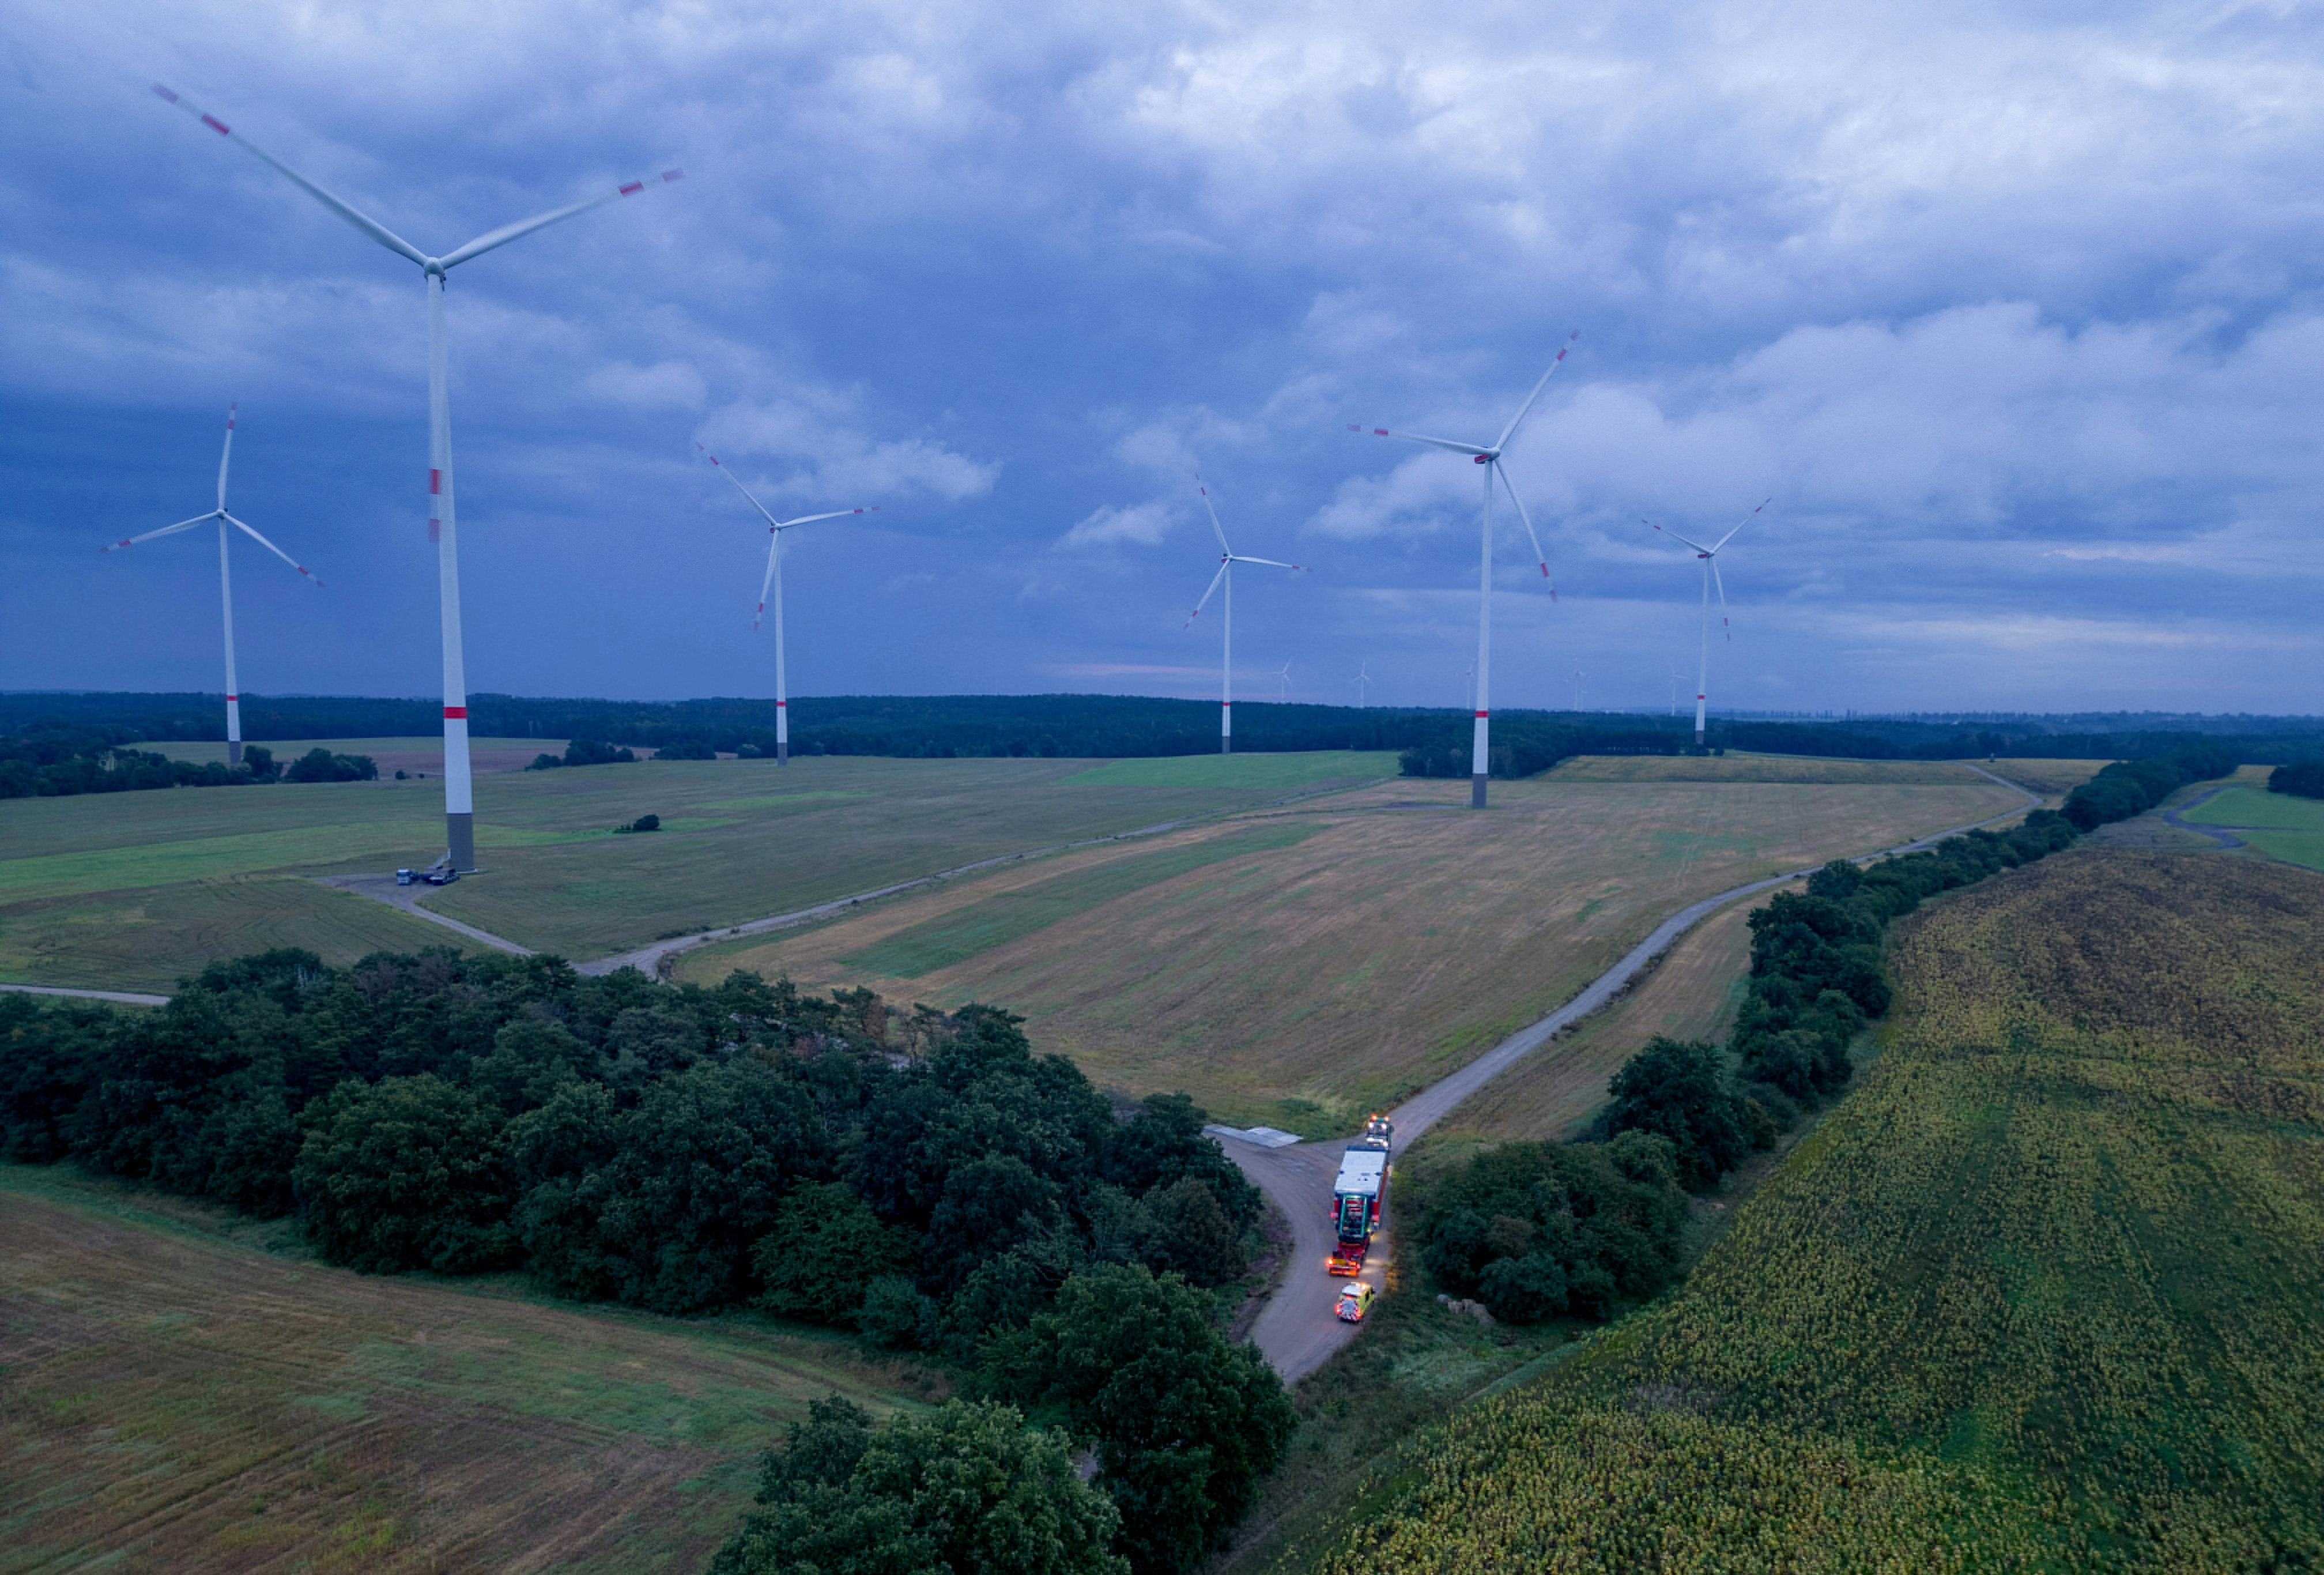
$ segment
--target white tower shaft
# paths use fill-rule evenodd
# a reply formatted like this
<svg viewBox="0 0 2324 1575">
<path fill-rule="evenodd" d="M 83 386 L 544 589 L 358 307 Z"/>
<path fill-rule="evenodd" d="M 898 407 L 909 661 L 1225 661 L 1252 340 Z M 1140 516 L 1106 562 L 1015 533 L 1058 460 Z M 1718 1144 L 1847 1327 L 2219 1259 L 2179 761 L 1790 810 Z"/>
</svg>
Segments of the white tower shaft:
<svg viewBox="0 0 2324 1575">
<path fill-rule="evenodd" d="M 1480 548 L 1479 635 L 1471 758 L 1471 808 L 1486 808 L 1489 764 L 1489 657 L 1492 526 L 1494 462 L 1489 458 L 1480 467 L 1485 476 Z"/>
<path fill-rule="evenodd" d="M 1699 651 L 1698 692 L 1695 698 L 1695 715 L 1694 736 L 1696 748 L 1704 747 L 1707 699 L 1708 625 L 1711 571 L 1711 554 L 1700 554 L 1703 567 L 1702 599 Z"/>
<path fill-rule="evenodd" d="M 1222 719 L 1221 753 L 1229 754 L 1231 748 L 1231 558 L 1223 565 L 1222 595 Z"/>
<path fill-rule="evenodd" d="M 787 679 L 780 528 L 770 528 L 770 559 L 773 579 L 773 604 L 775 617 L 775 659 L 777 755 L 779 764 L 787 764 L 788 746 Z"/>
<path fill-rule="evenodd" d="M 226 720 L 229 765 L 239 765 L 243 760 L 243 750 L 231 588 L 228 525 L 222 513 L 217 523 L 225 667 Z"/>
<path fill-rule="evenodd" d="M 429 322 L 430 536 L 438 549 L 444 731 L 444 773 L 448 863 L 452 868 L 464 872 L 475 869 L 474 811 L 457 557 L 457 540 L 447 382 L 447 349 L 444 300 L 445 276 L 439 264 L 427 270 Z"/>
</svg>

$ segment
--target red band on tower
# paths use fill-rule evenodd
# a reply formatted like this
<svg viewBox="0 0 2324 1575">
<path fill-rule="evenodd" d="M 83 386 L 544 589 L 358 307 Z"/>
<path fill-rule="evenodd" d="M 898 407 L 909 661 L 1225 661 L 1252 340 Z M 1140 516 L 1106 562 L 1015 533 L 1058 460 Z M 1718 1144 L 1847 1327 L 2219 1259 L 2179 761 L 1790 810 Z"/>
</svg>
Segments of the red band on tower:
<svg viewBox="0 0 2324 1575">
<path fill-rule="evenodd" d="M 467 720 L 468 709 L 464 706 L 456 707 L 448 706 L 444 709 L 444 715 L 447 719 Z"/>
</svg>

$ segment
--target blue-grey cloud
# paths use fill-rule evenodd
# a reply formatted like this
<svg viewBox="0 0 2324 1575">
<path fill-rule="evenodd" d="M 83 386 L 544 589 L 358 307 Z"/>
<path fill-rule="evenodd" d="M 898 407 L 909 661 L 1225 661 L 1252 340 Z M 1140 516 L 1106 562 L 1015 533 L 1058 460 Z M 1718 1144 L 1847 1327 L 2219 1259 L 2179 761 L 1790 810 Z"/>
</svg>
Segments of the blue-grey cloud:
<svg viewBox="0 0 2324 1575">
<path fill-rule="evenodd" d="M 1508 456 L 1558 577 L 1552 604 L 1504 507 L 1496 701 L 1610 704 L 1660 704 L 1697 635 L 1694 566 L 1640 522 L 1717 530 L 1775 498 L 1722 561 L 1734 609 L 1716 693 L 1747 707 L 2140 706 L 2312 711 L 2324 209 L 2313 199 L 2324 75 L 2315 16 L 2287 7 L 2040 6 L 1488 5 L 1459 18 L 1400 7 L 843 4 L 780 13 L 742 5 L 80 6 L 32 0 L 5 17 L 0 393 L 6 399 L 0 683 L 152 688 L 216 683 L 214 570 L 178 539 L 99 560 L 95 546 L 203 506 L 226 403 L 242 401 L 236 509 L 327 574 L 327 593 L 243 570 L 244 682 L 251 689 L 429 692 L 436 661 L 423 507 L 425 337 L 418 273 L 143 91 L 161 79 L 431 250 L 639 171 L 684 164 L 688 180 L 541 233 L 456 271 L 450 297 L 471 681 L 479 689 L 653 696 L 761 690 L 768 663 L 748 628 L 764 533 L 696 454 L 708 444 L 775 507 L 882 506 L 793 542 L 796 690 L 1101 689 L 1205 693 L 1217 632 L 1183 625 L 1216 553 L 1192 477 L 1208 480 L 1239 550 L 1312 563 L 1314 575 L 1238 585 L 1237 657 L 1255 687 L 1290 659 L 1303 698 L 1339 700 L 1365 660 L 1379 699 L 1458 703 L 1473 635 L 1477 472 L 1459 459 L 1348 433 L 1350 422 L 1489 437 L 1572 328 L 1584 335 Z"/>
</svg>

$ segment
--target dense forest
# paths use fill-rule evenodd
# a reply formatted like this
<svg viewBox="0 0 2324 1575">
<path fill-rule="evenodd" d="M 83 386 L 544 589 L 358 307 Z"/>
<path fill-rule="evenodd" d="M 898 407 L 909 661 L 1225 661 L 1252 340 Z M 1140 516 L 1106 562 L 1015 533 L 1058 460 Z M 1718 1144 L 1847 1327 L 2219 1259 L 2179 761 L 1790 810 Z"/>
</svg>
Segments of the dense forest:
<svg viewBox="0 0 2324 1575">
<path fill-rule="evenodd" d="M 1293 1418 L 1271 1368 L 1221 1333 L 1247 1272 L 1261 1198 L 1204 1131 L 1204 1113 L 1179 1095 L 1118 1107 L 1062 1057 L 1036 1055 L 1014 1015 L 991 1007 L 897 1012 L 868 990 L 817 997 L 740 973 L 715 989 L 666 987 L 632 971 L 586 978 L 556 959 L 381 954 L 336 971 L 304 951 L 276 950 L 213 966 L 152 1013 L 0 995 L 0 1159 L 78 1163 L 270 1217 L 292 1216 L 327 1261 L 366 1272 L 525 1270 L 551 1292 L 682 1315 L 742 1307 L 842 1328 L 954 1367 L 978 1401 L 1058 1417 L 1099 1452 L 1099 1486 L 1138 1533 L 1117 1551 L 1139 1575 L 1186 1570 L 1240 1517 L 1286 1442 Z"/>
</svg>

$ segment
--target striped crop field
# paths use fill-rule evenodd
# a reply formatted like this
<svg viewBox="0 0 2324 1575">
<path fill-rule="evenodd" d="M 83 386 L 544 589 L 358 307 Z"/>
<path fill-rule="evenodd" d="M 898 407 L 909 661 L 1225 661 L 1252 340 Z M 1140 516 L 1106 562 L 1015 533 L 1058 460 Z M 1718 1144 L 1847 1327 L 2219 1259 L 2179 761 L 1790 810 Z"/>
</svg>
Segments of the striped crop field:
<svg viewBox="0 0 2324 1575">
<path fill-rule="evenodd" d="M 581 960 L 612 955 L 659 939 L 779 913 L 983 859 L 1370 782 L 1396 770 L 1392 754 L 1327 753 L 1166 761 L 802 757 L 781 768 L 768 761 L 659 762 L 478 775 L 476 841 L 484 874 L 423 896 L 423 905 L 528 947 Z M 342 966 L 373 950 L 466 944 L 455 932 L 355 895 L 314 887 L 308 877 L 424 865 L 442 853 L 441 783 L 423 780 L 171 790 L 0 801 L 0 982 L 162 991 L 210 961 L 271 946 L 303 946 Z M 656 813 L 664 829 L 648 836 L 617 836 L 612 828 Z"/>
<path fill-rule="evenodd" d="M 2288 1570 L 2324 1561 L 2324 876 L 2255 860 L 2084 848 L 1996 878 L 1899 922 L 1890 945 L 1897 1003 L 1866 1082 L 1790 1154 L 1673 1298 L 1615 1327 L 1550 1376 L 1416 1440 L 1363 1490 L 1369 1507 L 1289 1557 L 1290 1566 L 1344 1575 L 1439 1575 L 1485 1570 Z"/>
<path fill-rule="evenodd" d="M 818 987 L 866 986 L 894 1000 L 951 1006 L 979 999 L 1026 1014 L 1037 1043 L 1073 1057 L 1094 1080 L 1135 1093 L 1184 1089 L 1222 1118 L 1323 1134 L 1457 1068 L 1513 1031 L 1562 1005 L 1678 906 L 1746 881 L 2001 813 L 2019 801 L 2009 791 L 1952 768 L 1947 781 L 1869 783 L 1531 781 L 1495 784 L 1490 811 L 1467 811 L 1468 783 L 1405 778 L 1150 838 L 1007 866 L 889 901 L 816 928 L 717 943 L 684 956 L 680 977 L 713 983 L 737 967 Z"/>
</svg>

